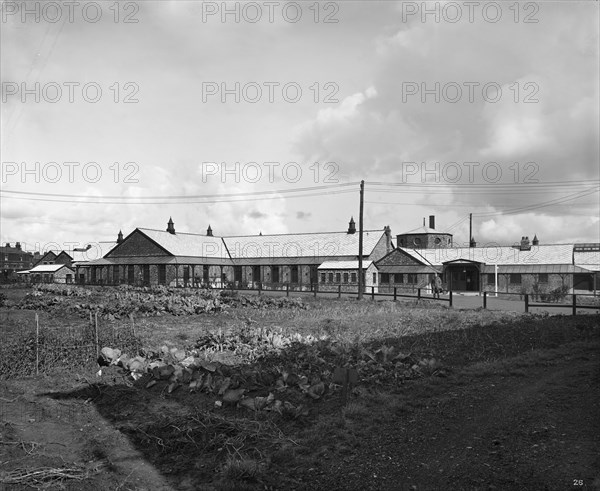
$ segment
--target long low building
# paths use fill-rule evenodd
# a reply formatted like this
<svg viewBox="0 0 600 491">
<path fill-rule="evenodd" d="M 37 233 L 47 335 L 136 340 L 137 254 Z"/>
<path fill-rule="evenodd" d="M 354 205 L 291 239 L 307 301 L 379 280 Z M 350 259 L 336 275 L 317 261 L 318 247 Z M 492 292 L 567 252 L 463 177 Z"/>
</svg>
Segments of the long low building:
<svg viewBox="0 0 600 491">
<path fill-rule="evenodd" d="M 125 238 L 120 236 L 117 245 L 100 259 L 77 265 L 78 278 L 86 283 L 99 284 L 178 285 L 188 286 L 199 285 L 247 287 L 283 288 L 287 286 L 298 289 L 311 289 L 318 280 L 318 266 L 327 261 L 358 260 L 359 239 L 354 220 L 350 220 L 347 231 L 341 232 L 215 237 L 210 226 L 205 234 L 178 233 L 171 218 L 165 231 L 138 227 Z M 393 250 L 390 227 L 386 227 L 382 230 L 366 230 L 363 234 L 363 260 L 373 261 L 382 257 Z"/>
<path fill-rule="evenodd" d="M 474 239 L 470 239 L 470 247 L 452 247 L 452 238 L 448 234 L 435 230 L 435 221 L 432 215 L 429 225 L 397 236 L 397 244 L 404 244 L 374 263 L 378 272 L 378 291 L 388 291 L 427 288 L 435 274 L 440 275 L 446 290 L 461 292 L 472 292 L 495 291 L 509 293 L 546 293 L 554 291 L 596 291 L 600 285 L 600 243 L 574 244 L 557 244 L 541 245 L 536 235 L 531 242 L 527 236 L 510 246 L 490 245 L 478 247 Z"/>
<path fill-rule="evenodd" d="M 96 284 L 165 285 L 252 288 L 288 288 L 306 290 L 316 287 L 323 291 L 356 291 L 358 283 L 359 234 L 352 219 L 347 230 L 342 232 L 216 237 L 209 226 L 205 234 L 177 233 L 171 218 L 165 231 L 138 227 L 124 239 L 120 232 L 116 245 L 101 258 L 76 264 L 78 282 Z M 429 225 L 397 235 L 398 248 L 393 245 L 389 225 L 380 230 L 366 230 L 363 234 L 363 272 L 366 291 L 391 292 L 394 288 L 400 292 L 427 288 L 435 274 L 440 275 L 446 290 L 465 292 L 497 291 L 512 293 L 540 293 L 558 290 L 569 291 L 597 291 L 600 272 L 600 244 L 574 244 L 540 245 L 536 236 L 531 243 L 526 236 L 512 246 L 478 246 L 472 238 L 469 247 L 454 247 L 451 234 L 435 230 L 435 219 L 431 215 Z"/>
</svg>

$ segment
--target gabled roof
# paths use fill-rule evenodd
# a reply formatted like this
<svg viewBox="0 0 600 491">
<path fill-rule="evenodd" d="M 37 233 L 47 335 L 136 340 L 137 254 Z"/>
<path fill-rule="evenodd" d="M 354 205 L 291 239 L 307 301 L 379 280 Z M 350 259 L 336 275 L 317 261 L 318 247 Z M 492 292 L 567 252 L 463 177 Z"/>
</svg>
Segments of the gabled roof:
<svg viewBox="0 0 600 491">
<path fill-rule="evenodd" d="M 309 257 L 318 258 L 336 256 L 358 257 L 358 251 L 359 233 L 349 234 L 345 232 L 325 232 L 321 233 L 283 234 L 274 235 L 240 236 L 223 237 L 232 259 L 255 258 L 274 258 Z M 371 254 L 384 233 L 382 230 L 369 230 L 363 232 L 363 255 L 367 256 Z"/>
<path fill-rule="evenodd" d="M 45 265 L 41 264 L 25 272 L 28 273 L 55 273 L 61 269 L 66 268 L 73 273 L 73 269 L 68 266 L 64 264 L 51 264 Z"/>
<path fill-rule="evenodd" d="M 166 231 L 157 230 L 151 229 L 139 228 L 137 229 L 174 256 L 204 257 L 211 258 L 228 259 L 229 255 L 222 239 L 218 237 L 186 233 L 180 233 L 172 234 Z"/>
<path fill-rule="evenodd" d="M 530 250 L 523 250 L 510 246 L 497 246 L 466 248 L 413 249 L 405 248 L 400 248 L 416 259 L 421 261 L 425 260 L 432 265 L 442 265 L 443 263 L 459 259 L 473 261 L 491 265 L 496 264 L 500 265 L 551 264 L 572 264 L 573 244 L 561 244 L 559 245 L 546 245 L 532 246 Z"/>
</svg>

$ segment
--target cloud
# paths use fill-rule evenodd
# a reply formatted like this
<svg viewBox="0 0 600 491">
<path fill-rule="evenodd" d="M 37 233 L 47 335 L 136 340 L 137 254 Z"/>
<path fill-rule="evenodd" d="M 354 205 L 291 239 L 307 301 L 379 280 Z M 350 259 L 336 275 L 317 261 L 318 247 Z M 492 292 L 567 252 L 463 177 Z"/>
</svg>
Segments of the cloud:
<svg viewBox="0 0 600 491">
<path fill-rule="evenodd" d="M 312 215 L 313 214 L 309 212 L 300 211 L 296 212 L 296 219 L 301 220 L 309 220 Z"/>
</svg>

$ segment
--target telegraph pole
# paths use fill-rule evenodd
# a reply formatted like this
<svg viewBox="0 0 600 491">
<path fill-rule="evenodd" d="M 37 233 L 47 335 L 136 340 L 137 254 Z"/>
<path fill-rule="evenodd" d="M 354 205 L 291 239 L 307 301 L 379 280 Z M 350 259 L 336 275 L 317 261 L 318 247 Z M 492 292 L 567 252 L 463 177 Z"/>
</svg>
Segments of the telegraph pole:
<svg viewBox="0 0 600 491">
<path fill-rule="evenodd" d="M 359 240 L 358 263 L 358 300 L 362 300 L 363 296 L 364 283 L 363 278 L 363 263 L 362 259 L 363 255 L 363 219 L 364 197 L 364 180 L 361 180 L 360 187 L 360 195 L 359 218 Z"/>
<path fill-rule="evenodd" d="M 472 239 L 472 213 L 470 213 L 469 216 L 469 242 L 468 247 L 471 247 Z"/>
</svg>

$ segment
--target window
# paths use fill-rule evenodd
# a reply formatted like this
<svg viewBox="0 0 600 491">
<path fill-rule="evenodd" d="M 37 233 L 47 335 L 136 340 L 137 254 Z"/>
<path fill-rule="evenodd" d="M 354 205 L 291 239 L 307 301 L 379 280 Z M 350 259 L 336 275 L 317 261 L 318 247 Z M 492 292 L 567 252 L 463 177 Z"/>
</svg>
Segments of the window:
<svg viewBox="0 0 600 491">
<path fill-rule="evenodd" d="M 510 274 L 510 284 L 514 284 L 519 285 L 521 284 L 521 274 L 517 273 L 514 273 Z"/>
<path fill-rule="evenodd" d="M 540 273 L 538 276 L 538 282 L 541 283 L 548 283 L 548 273 Z"/>
<path fill-rule="evenodd" d="M 298 283 L 298 281 L 299 273 L 298 266 L 291 266 L 291 283 Z"/>
<path fill-rule="evenodd" d="M 388 273 L 381 273 L 380 278 L 380 282 L 383 283 L 389 283 L 390 279 L 390 274 Z"/>
<path fill-rule="evenodd" d="M 335 279 L 336 283 L 340 283 L 341 281 L 341 273 L 336 273 L 335 275 L 336 281 Z"/>
<path fill-rule="evenodd" d="M 421 244 L 421 238 L 417 237 L 416 236 L 413 240 L 413 244 L 416 246 L 420 246 Z"/>
<path fill-rule="evenodd" d="M 320 278 L 321 283 L 325 283 L 326 281 L 326 273 L 321 273 L 320 277 L 321 279 Z"/>
<path fill-rule="evenodd" d="M 345 272 L 344 274 L 343 272 L 343 281 L 344 283 L 348 283 L 349 277 L 349 273 Z"/>
<path fill-rule="evenodd" d="M 273 266 L 272 269 L 272 282 L 275 283 L 279 283 L 280 281 L 279 266 Z"/>
<path fill-rule="evenodd" d="M 242 266 L 234 266 L 234 281 L 237 282 L 242 282 Z"/>
<path fill-rule="evenodd" d="M 417 274 L 415 273 L 409 273 L 408 276 L 408 281 L 406 281 L 410 284 L 416 284 L 417 282 Z"/>
<path fill-rule="evenodd" d="M 357 273 L 353 273 L 355 272 L 351 273 L 351 281 L 352 283 L 356 283 L 357 281 Z"/>
<path fill-rule="evenodd" d="M 495 274 L 493 273 L 488 273 L 487 276 L 487 283 L 491 285 L 494 285 L 495 283 Z"/>
<path fill-rule="evenodd" d="M 438 237 L 437 236 L 434 240 L 435 245 L 440 245 L 441 243 L 441 239 Z"/>
<path fill-rule="evenodd" d="M 375 273 L 372 273 L 372 276 L 373 284 L 376 284 L 377 282 L 377 273 L 373 272 Z"/>
<path fill-rule="evenodd" d="M 329 272 L 331 273 L 328 273 L 328 282 L 332 283 L 333 281 L 333 273 Z"/>
<path fill-rule="evenodd" d="M 404 282 L 404 275 L 400 273 L 401 274 L 394 274 L 394 283 L 403 284 Z"/>
</svg>

